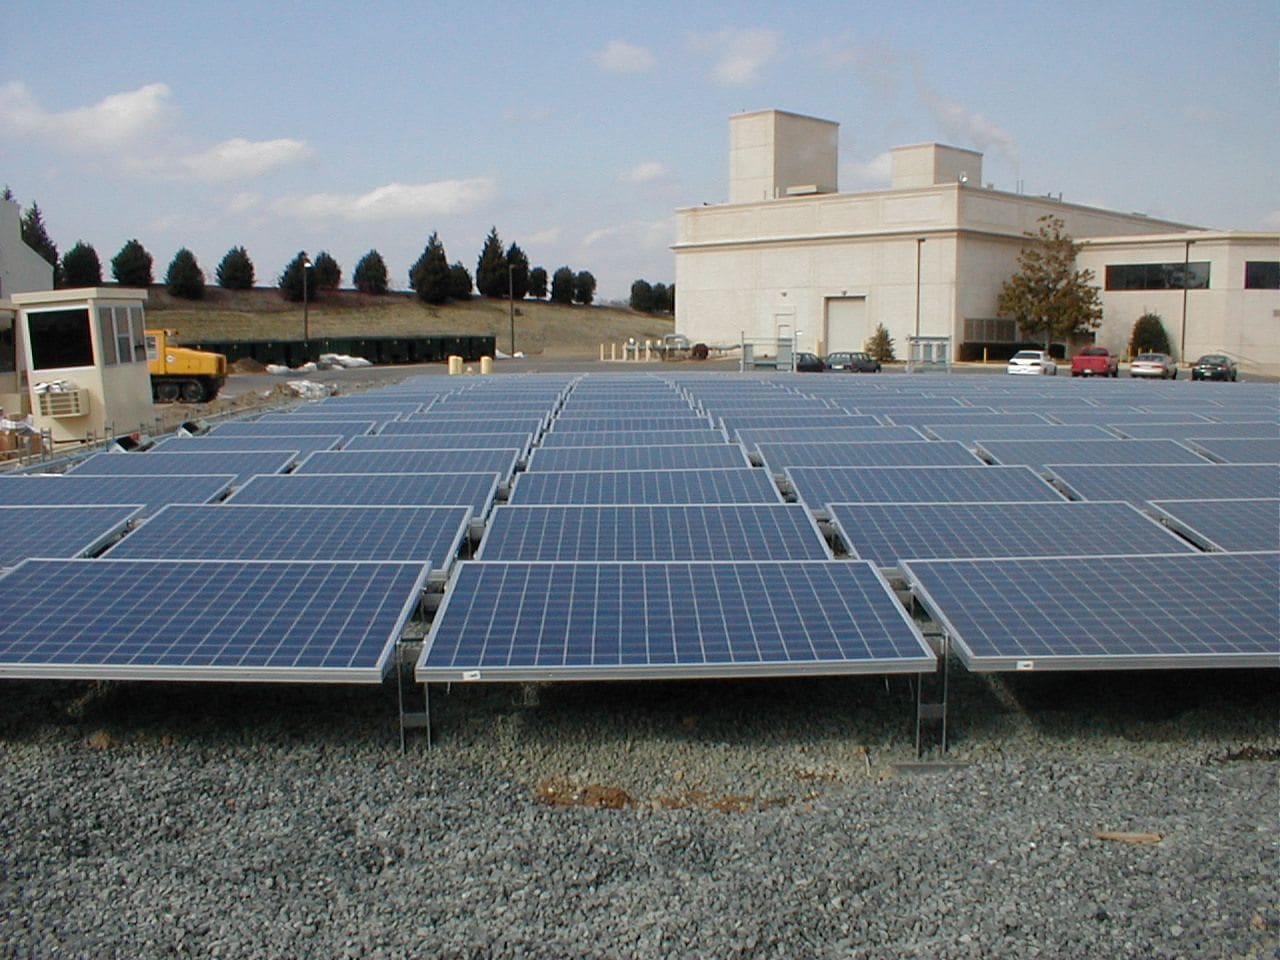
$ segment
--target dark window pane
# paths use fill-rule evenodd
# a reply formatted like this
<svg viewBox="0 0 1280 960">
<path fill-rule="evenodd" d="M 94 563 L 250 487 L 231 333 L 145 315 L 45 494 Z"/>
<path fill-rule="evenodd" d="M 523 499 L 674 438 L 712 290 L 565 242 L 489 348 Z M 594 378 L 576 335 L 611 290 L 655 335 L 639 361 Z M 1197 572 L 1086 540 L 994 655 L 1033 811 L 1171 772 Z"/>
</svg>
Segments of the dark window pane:
<svg viewBox="0 0 1280 960">
<path fill-rule="evenodd" d="M 1245 289 L 1280 289 L 1280 261 L 1247 261 L 1245 272 Z"/>
<path fill-rule="evenodd" d="M 35 312 L 27 315 L 33 366 L 35 370 L 66 367 L 92 366 L 94 362 L 90 325 L 89 311 L 85 308 Z"/>
<path fill-rule="evenodd" d="M 1210 276 L 1210 263 L 1205 261 L 1185 263 L 1179 262 L 1165 263 L 1108 265 L 1105 269 L 1105 289 L 1109 291 L 1183 289 L 1185 283 L 1186 289 L 1208 289 Z"/>
</svg>

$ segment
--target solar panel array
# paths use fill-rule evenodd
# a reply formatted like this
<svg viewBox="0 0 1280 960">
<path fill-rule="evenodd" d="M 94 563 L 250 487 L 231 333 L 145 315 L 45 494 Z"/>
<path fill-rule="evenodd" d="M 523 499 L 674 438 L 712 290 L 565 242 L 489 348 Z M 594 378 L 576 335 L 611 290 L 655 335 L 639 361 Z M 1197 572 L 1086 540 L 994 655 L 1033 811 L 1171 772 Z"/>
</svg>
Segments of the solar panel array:
<svg viewBox="0 0 1280 960">
<path fill-rule="evenodd" d="M 682 504 L 779 503 L 782 499 L 780 491 L 764 471 L 745 467 L 738 469 L 608 471 L 522 473 L 515 480 L 510 498 L 512 504 L 617 504 L 621 505 Z"/>
<path fill-rule="evenodd" d="M 124 533 L 129 523 L 140 515 L 142 508 L 135 505 L 105 506 L 55 505 L 50 506 L 14 505 L 0 505 L 0 569 L 9 568 L 30 557 L 77 558 L 94 552 Z"/>
<path fill-rule="evenodd" d="M 1174 529 L 1206 550 L 1229 552 L 1268 551 L 1280 550 L 1280 499 L 1259 499 L 1245 500 L 1214 499 L 1210 500 L 1167 500 L 1150 502 L 1149 507 Z"/>
<path fill-rule="evenodd" d="M 158 476 L 236 474 L 236 483 L 241 483 L 254 475 L 284 472 L 299 457 L 296 451 L 236 451 L 226 452 L 155 454 L 144 452 L 94 454 L 67 470 L 69 476 L 121 477 L 126 476 Z"/>
<path fill-rule="evenodd" d="M 383 474 L 368 475 L 348 474 L 316 474 L 255 477 L 227 498 L 228 503 L 247 504 L 342 505 L 467 505 L 477 517 L 487 515 L 494 502 L 500 477 L 497 473 Z"/>
</svg>

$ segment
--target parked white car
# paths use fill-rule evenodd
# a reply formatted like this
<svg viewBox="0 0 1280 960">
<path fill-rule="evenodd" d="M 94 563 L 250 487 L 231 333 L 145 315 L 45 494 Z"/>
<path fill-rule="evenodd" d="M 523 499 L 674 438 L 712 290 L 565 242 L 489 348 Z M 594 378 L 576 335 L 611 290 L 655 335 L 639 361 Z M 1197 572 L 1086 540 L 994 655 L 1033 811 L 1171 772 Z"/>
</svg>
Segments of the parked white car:
<svg viewBox="0 0 1280 960">
<path fill-rule="evenodd" d="M 1046 351 L 1028 350 L 1023 350 L 1016 353 L 1009 361 L 1007 368 L 1007 374 L 1052 375 L 1056 375 L 1057 369 L 1056 363 Z"/>
</svg>

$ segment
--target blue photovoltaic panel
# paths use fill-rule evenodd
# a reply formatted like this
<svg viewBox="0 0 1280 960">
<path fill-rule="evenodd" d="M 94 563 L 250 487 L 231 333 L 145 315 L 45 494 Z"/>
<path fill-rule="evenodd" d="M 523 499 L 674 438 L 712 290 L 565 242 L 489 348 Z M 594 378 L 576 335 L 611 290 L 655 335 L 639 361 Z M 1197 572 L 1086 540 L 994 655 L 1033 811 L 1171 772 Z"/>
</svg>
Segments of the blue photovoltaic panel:
<svg viewBox="0 0 1280 960">
<path fill-rule="evenodd" d="M 224 496 L 236 479 L 232 474 L 223 475 L 127 476 L 53 475 L 0 477 L 0 505 L 54 505 L 58 504 L 89 505 L 142 504 L 144 515 L 153 513 L 168 503 L 177 502 L 197 503 L 214 501 Z"/>
<path fill-rule="evenodd" d="M 1236 667 L 1276 667 L 1280 662 L 1277 639 L 1280 635 L 1280 553 L 1198 553 L 1186 555 L 911 561 L 901 567 L 913 591 L 954 642 L 966 667 L 974 671 Z"/>
<path fill-rule="evenodd" d="M 464 434 L 423 434 L 369 435 L 350 438 L 343 447 L 343 451 L 372 450 L 489 450 L 498 449 L 515 450 L 523 456 L 533 442 L 530 434 L 507 433 L 481 433 L 473 432 Z"/>
<path fill-rule="evenodd" d="M 244 482 L 254 475 L 280 473 L 298 458 L 297 452 L 263 451 L 151 454 L 139 452 L 129 453 L 98 453 L 87 458 L 66 472 L 71 476 L 159 476 L 235 474 L 237 484 Z"/>
<path fill-rule="evenodd" d="M 1153 501 L 1148 506 L 1155 508 L 1170 526 L 1205 549 L 1225 552 L 1270 551 L 1280 550 L 1280 498 L 1245 500 L 1175 500 Z"/>
<path fill-rule="evenodd" d="M 711 421 L 705 416 L 696 415 L 678 416 L 648 416 L 640 412 L 630 412 L 609 416 L 598 416 L 562 419 L 558 418 L 551 422 L 549 433 L 590 432 L 594 433 L 648 430 L 663 431 L 713 428 Z"/>
<path fill-rule="evenodd" d="M 875 562 L 878 567 L 890 567 L 905 559 L 1088 555 L 1193 552 L 1195 548 L 1126 503 L 1058 502 L 895 504 L 830 504 L 828 510 L 852 555 Z"/>
<path fill-rule="evenodd" d="M 686 469 L 732 468 L 750 466 L 744 451 L 739 445 L 725 443 L 718 445 L 676 445 L 641 447 L 561 447 L 536 449 L 529 458 L 528 472 L 545 472 Z"/>
<path fill-rule="evenodd" d="M 426 565 L 393 563 L 90 560 L 28 560 L 0 579 L 0 677 L 75 679 L 360 682 L 378 683 L 383 679 L 392 649 L 419 600 L 428 571 Z"/>
<path fill-rule="evenodd" d="M 313 421 L 303 418 L 298 418 L 287 423 L 235 421 L 220 424 L 211 428 L 208 435 L 220 437 L 238 436 L 243 437 L 317 435 L 340 435 L 348 437 L 372 432 L 376 422 L 372 419 L 356 421 L 339 420 L 331 421 Z"/>
<path fill-rule="evenodd" d="M 31 557 L 77 558 L 93 552 L 124 531 L 131 520 L 140 514 L 143 507 L 136 505 L 108 506 L 86 506 L 64 505 L 34 506 L 0 505 L 0 568 L 11 567 Z"/>
<path fill-rule="evenodd" d="M 761 444 L 776 443 L 818 443 L 916 441 L 927 439 L 921 432 L 910 426 L 865 426 L 861 427 L 822 428 L 753 428 L 741 429 L 736 432 L 736 439 L 749 449 L 757 449 Z"/>
<path fill-rule="evenodd" d="M 1064 498 L 1027 467 L 976 466 L 972 467 L 792 467 L 785 471 L 799 499 L 815 510 L 834 502 L 922 503 L 937 502 L 1060 501 Z"/>
<path fill-rule="evenodd" d="M 221 504 L 217 505 L 169 505 L 110 549 L 106 555 L 112 559 L 294 560 L 397 561 L 425 564 L 436 570 L 446 570 L 456 556 L 471 515 L 469 507 L 323 506 Z M 207 534 L 194 538 L 190 532 L 199 530 Z"/>
<path fill-rule="evenodd" d="M 761 444 L 758 449 L 761 457 L 769 469 L 777 475 L 790 466 L 977 466 L 982 462 L 965 446 L 956 442 L 919 440 L 902 442 L 865 442 L 817 444 L 803 443 Z"/>
<path fill-rule="evenodd" d="M 298 465 L 294 473 L 301 475 L 317 473 L 324 474 L 431 473 L 482 473 L 497 472 L 508 477 L 514 470 L 520 451 L 511 447 L 505 450 L 467 450 L 329 451 L 313 453 Z"/>
<path fill-rule="evenodd" d="M 609 447 L 702 444 L 726 444 L 726 438 L 723 432 L 705 425 L 697 429 L 662 431 L 643 430 L 635 431 L 549 431 L 543 437 L 540 444 L 542 450 L 557 447 L 585 447 L 600 446 Z"/>
<path fill-rule="evenodd" d="M 1017 424 L 988 423 L 982 424 L 948 425 L 925 424 L 920 428 L 936 439 L 956 441 L 971 445 L 977 441 L 1033 440 L 1055 442 L 1094 439 L 1115 439 L 1112 435 L 1100 426 L 1088 424 L 1070 425 L 1048 424 Z"/>
<path fill-rule="evenodd" d="M 1106 439 L 1100 440 L 1039 441 L 1034 440 L 984 441 L 977 444 L 978 453 L 993 462 L 1003 465 L 1023 465 L 1041 469 L 1047 464 L 1201 464 L 1207 460 L 1181 444 L 1163 439 L 1143 440 Z"/>
<path fill-rule="evenodd" d="M 339 435 L 308 435 L 289 437 L 244 437 L 203 435 L 199 436 L 177 436 L 164 439 L 152 446 L 147 452 L 152 453 L 229 452 L 254 451 L 296 451 L 303 455 L 318 450 L 336 449 L 345 439 Z"/>
<path fill-rule="evenodd" d="M 1277 472 L 1275 466 L 1251 464 L 1205 464 L 1048 465 L 1049 473 L 1073 500 L 1123 500 L 1139 506 L 1147 500 L 1186 499 L 1260 499 L 1274 497 L 1277 489 Z"/>
<path fill-rule="evenodd" d="M 414 401 L 402 402 L 379 399 L 375 394 L 360 396 L 332 397 L 298 409 L 334 415 L 345 418 L 366 419 L 385 419 L 389 417 L 407 416 L 421 412 L 425 408 L 425 403 Z"/>
<path fill-rule="evenodd" d="M 553 506 L 506 505 L 495 508 L 476 559 L 546 561 L 745 560 L 830 559 L 830 552 L 805 507 L 777 503 L 769 505 Z"/>
<path fill-rule="evenodd" d="M 764 471 L 750 468 L 737 469 L 567 472 L 520 473 L 515 480 L 510 498 L 510 503 L 571 505 L 578 504 L 710 504 L 777 503 L 783 501 L 778 488 Z"/>
<path fill-rule="evenodd" d="M 481 430 L 492 433 L 539 434 L 543 428 L 544 417 L 494 418 L 482 415 L 458 419 L 435 417 L 428 413 L 417 419 L 399 420 L 385 423 L 379 432 L 382 436 L 406 434 L 471 434 Z"/>
<path fill-rule="evenodd" d="M 885 415 L 891 423 L 902 425 L 933 426 L 948 426 L 981 424 L 1024 425 L 1046 425 L 1049 421 L 1036 413 L 968 412 L 942 412 L 930 411 L 926 412 L 904 413 L 888 410 Z"/>
<path fill-rule="evenodd" d="M 881 425 L 875 416 L 849 414 L 833 409 L 828 412 L 817 412 L 802 414 L 765 414 L 741 415 L 730 412 L 717 417 L 717 421 L 722 421 L 730 435 L 747 429 L 764 428 L 822 428 L 826 427 L 837 428 Z"/>
<path fill-rule="evenodd" d="M 1212 460 L 1225 463 L 1255 463 L 1280 464 L 1280 437 L 1266 438 L 1222 438 L 1217 436 L 1210 438 L 1190 438 L 1185 442 L 1195 450 L 1202 451 Z"/>
<path fill-rule="evenodd" d="M 330 475 L 320 474 L 254 477 L 229 498 L 227 503 L 326 505 L 468 506 L 477 517 L 487 516 L 495 497 L 500 475 L 493 473 L 388 474 L 363 475 L 353 474 Z"/>
<path fill-rule="evenodd" d="M 685 401 L 656 399 L 650 396 L 623 393 L 606 401 L 584 401 L 571 397 L 558 413 L 557 418 L 563 420 L 626 415 L 639 407 L 648 414 L 667 417 L 697 417 L 697 412 Z"/>
<path fill-rule="evenodd" d="M 707 676 L 724 677 L 932 671 L 936 658 L 885 582 L 869 564 L 853 561 L 792 561 L 760 563 L 547 563 L 463 562 L 436 616 L 416 668 L 419 682 L 450 680 L 638 679 Z"/>
</svg>

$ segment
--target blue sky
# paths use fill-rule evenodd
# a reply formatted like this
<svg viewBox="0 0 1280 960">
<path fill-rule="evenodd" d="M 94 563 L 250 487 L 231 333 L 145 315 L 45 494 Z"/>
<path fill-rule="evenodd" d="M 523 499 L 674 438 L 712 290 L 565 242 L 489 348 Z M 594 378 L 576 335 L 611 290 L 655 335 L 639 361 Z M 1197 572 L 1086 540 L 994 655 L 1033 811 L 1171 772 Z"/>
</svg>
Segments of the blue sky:
<svg viewBox="0 0 1280 960">
<path fill-rule="evenodd" d="M 659 1 L 617 9 L 596 3 L 74 3 L 10 0 L 0 6 L 0 176 L 24 207 L 36 200 L 61 251 L 84 239 L 105 263 L 133 236 L 154 255 L 158 277 L 180 246 L 192 248 L 209 278 L 229 247 L 246 246 L 262 283 L 271 283 L 296 252 L 328 250 L 348 274 L 364 251 L 379 249 L 398 289 L 432 230 L 471 271 L 490 226 L 550 271 L 564 264 L 596 274 L 600 299 L 625 298 L 632 280 L 673 281 L 674 208 L 723 201 L 727 194 L 727 118 L 735 112 L 776 107 L 840 122 L 840 189 L 887 187 L 887 149 L 933 140 L 984 151 L 984 178 L 998 189 L 1063 194 L 1063 199 L 1219 228 L 1280 230 L 1280 12 L 1274 0 L 1213 3 L 713 3 Z"/>
</svg>

